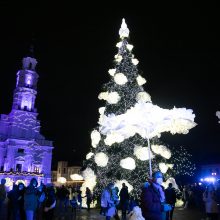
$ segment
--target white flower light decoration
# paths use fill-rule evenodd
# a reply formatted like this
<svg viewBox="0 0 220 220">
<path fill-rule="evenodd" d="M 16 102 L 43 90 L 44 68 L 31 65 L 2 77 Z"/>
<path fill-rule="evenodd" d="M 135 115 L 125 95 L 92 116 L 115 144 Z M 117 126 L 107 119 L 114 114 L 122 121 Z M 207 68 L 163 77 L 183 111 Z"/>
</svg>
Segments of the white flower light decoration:
<svg viewBox="0 0 220 220">
<path fill-rule="evenodd" d="M 149 160 L 149 156 L 148 147 L 136 146 L 134 148 L 134 154 L 136 157 L 142 161 L 144 161 Z M 151 153 L 151 159 L 153 156 L 151 151 Z"/>
<path fill-rule="evenodd" d="M 220 111 L 217 111 L 216 114 L 217 118 L 218 116 L 219 122 L 220 124 Z"/>
<path fill-rule="evenodd" d="M 66 182 L 66 178 L 64 177 L 60 177 L 57 179 L 57 183 L 58 182 L 62 184 L 65 184 Z"/>
<path fill-rule="evenodd" d="M 115 74 L 114 78 L 115 82 L 119 85 L 123 85 L 127 83 L 127 81 L 128 81 L 126 76 L 122 73 L 118 73 L 116 74 Z"/>
<path fill-rule="evenodd" d="M 135 160 L 133 158 L 129 157 L 126 158 L 121 160 L 120 162 L 120 166 L 125 169 L 134 170 L 136 167 Z"/>
<path fill-rule="evenodd" d="M 95 157 L 95 161 L 97 165 L 101 167 L 105 167 L 107 165 L 108 161 L 108 157 L 105 153 L 101 152 L 100 152 L 96 154 Z"/>
<path fill-rule="evenodd" d="M 118 133 L 113 131 L 114 132 L 109 133 L 106 137 L 104 141 L 106 145 L 110 146 L 115 143 L 120 143 L 124 141 L 124 139 L 123 135 L 122 135 Z"/>
<path fill-rule="evenodd" d="M 118 54 L 116 54 L 115 57 L 116 62 L 119 62 L 117 63 L 121 62 L 122 58 L 122 56 Z"/>
<path fill-rule="evenodd" d="M 81 175 L 77 174 L 73 174 L 69 176 L 71 177 L 70 178 L 73 180 L 78 181 L 83 180 L 83 177 Z"/>
<path fill-rule="evenodd" d="M 127 180 L 123 179 L 124 180 L 117 180 L 114 185 L 117 187 L 118 187 L 119 191 L 120 191 L 122 187 L 122 183 L 126 183 L 124 184 L 128 187 L 128 191 L 129 193 L 133 190 L 133 186 L 130 184 L 129 183 Z"/>
<path fill-rule="evenodd" d="M 132 62 L 135 66 L 136 65 L 140 62 L 135 58 L 133 60 L 132 58 Z"/>
<path fill-rule="evenodd" d="M 122 42 L 118 42 L 116 45 L 116 47 L 120 48 L 122 46 Z"/>
<path fill-rule="evenodd" d="M 119 30 L 119 31 L 120 38 L 124 39 L 122 38 L 127 37 L 129 36 L 129 29 L 127 27 L 127 23 L 126 25 L 125 20 L 123 17 L 121 27 Z"/>
<path fill-rule="evenodd" d="M 95 153 L 89 152 L 86 156 L 86 158 L 87 160 L 91 158 L 94 154 Z"/>
<path fill-rule="evenodd" d="M 115 72 L 116 74 L 116 69 L 109 69 L 108 73 L 112 76 L 114 76 Z"/>
<path fill-rule="evenodd" d="M 100 115 L 99 119 L 99 123 L 102 123 L 104 117 L 105 107 L 100 107 L 99 110 Z"/>
<path fill-rule="evenodd" d="M 159 168 L 162 173 L 166 173 L 168 169 L 168 166 L 164 163 L 159 163 Z"/>
<path fill-rule="evenodd" d="M 91 133 L 92 146 L 95 148 L 96 148 L 98 144 L 101 139 L 101 135 L 100 134 L 97 130 L 93 130 Z"/>
<path fill-rule="evenodd" d="M 98 99 L 103 100 L 107 100 L 108 96 L 108 92 L 101 92 L 98 97 Z"/>
<path fill-rule="evenodd" d="M 96 176 L 94 172 L 91 168 L 86 168 L 82 173 L 83 179 L 85 180 L 84 183 L 83 183 L 81 188 L 80 188 L 82 192 L 82 195 L 85 195 L 86 189 L 87 186 L 92 192 L 97 182 L 96 181 Z M 86 198 L 83 198 L 83 202 L 82 206 L 85 207 L 87 207 L 86 202 Z M 91 208 L 94 205 L 96 204 L 92 204 Z"/>
<path fill-rule="evenodd" d="M 139 86 L 141 86 L 145 84 L 146 82 L 146 81 L 142 76 L 138 75 L 138 77 L 136 79 Z"/>
<path fill-rule="evenodd" d="M 118 93 L 116 92 L 110 92 L 108 95 L 107 102 L 110 104 L 116 104 L 120 99 L 120 97 Z"/>
<path fill-rule="evenodd" d="M 105 108 L 106 107 L 100 107 L 99 109 L 99 113 L 102 114 L 104 114 Z"/>
<path fill-rule="evenodd" d="M 126 45 L 126 46 L 129 51 L 131 51 L 133 49 L 133 45 L 129 44 Z"/>
<path fill-rule="evenodd" d="M 139 102 L 144 102 L 142 103 L 149 102 L 153 102 L 151 100 L 151 96 L 146 92 L 139 92 L 136 97 L 136 100 Z"/>
<path fill-rule="evenodd" d="M 171 152 L 166 146 L 162 145 L 151 145 L 151 148 L 153 152 L 160 155 L 166 159 L 169 159 L 171 156 Z"/>
</svg>

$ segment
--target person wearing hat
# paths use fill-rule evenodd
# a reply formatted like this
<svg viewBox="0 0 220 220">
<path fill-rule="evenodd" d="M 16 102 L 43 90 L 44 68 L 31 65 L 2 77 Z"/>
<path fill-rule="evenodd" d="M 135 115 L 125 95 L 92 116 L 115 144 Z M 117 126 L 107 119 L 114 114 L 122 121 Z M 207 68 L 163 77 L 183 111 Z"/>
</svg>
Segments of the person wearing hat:
<svg viewBox="0 0 220 220">
<path fill-rule="evenodd" d="M 101 211 L 100 213 L 106 216 L 106 220 L 110 220 L 111 218 L 112 217 L 116 215 L 116 208 L 114 202 L 114 200 L 112 196 L 112 191 L 114 187 L 114 185 L 113 183 L 109 183 L 105 188 L 102 193 L 101 198 Z"/>
<path fill-rule="evenodd" d="M 32 178 L 29 185 L 26 189 L 24 193 L 24 209 L 26 213 L 26 220 L 34 220 L 36 213 L 38 203 L 37 188 L 38 183 L 36 179 L 37 178 Z"/>
<path fill-rule="evenodd" d="M 163 183 L 163 177 L 162 172 L 158 171 L 153 173 L 152 177 L 153 178 L 148 180 L 147 184 L 146 185 L 145 183 L 142 189 L 141 200 L 141 206 L 143 217 L 148 220 L 164 220 L 165 218 L 164 207 L 165 199 L 165 195 L 164 190 L 161 184 Z"/>
</svg>

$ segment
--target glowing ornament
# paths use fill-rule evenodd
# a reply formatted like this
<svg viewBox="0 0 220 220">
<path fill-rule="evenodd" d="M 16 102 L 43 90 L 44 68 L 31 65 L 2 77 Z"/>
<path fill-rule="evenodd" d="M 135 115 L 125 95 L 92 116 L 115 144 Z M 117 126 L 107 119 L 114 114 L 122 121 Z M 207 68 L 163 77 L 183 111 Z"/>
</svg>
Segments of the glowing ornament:
<svg viewBox="0 0 220 220">
<path fill-rule="evenodd" d="M 134 148 L 134 155 L 139 159 L 142 161 L 144 161 L 149 160 L 149 156 L 148 147 L 136 146 Z M 152 153 L 151 152 L 151 157 L 153 157 Z"/>
<path fill-rule="evenodd" d="M 127 23 L 126 25 L 125 20 L 123 17 L 121 27 L 119 30 L 119 31 L 120 38 L 124 39 L 122 38 L 127 37 L 129 36 L 129 29 L 127 27 Z"/>
<path fill-rule="evenodd" d="M 136 168 L 135 161 L 133 158 L 129 157 L 126 158 L 121 160 L 120 162 L 120 166 L 125 169 L 134 170 Z"/>
<path fill-rule="evenodd" d="M 66 179 L 65 177 L 60 177 L 57 179 L 57 183 L 58 182 L 62 184 L 65 184 L 67 180 Z"/>
<path fill-rule="evenodd" d="M 83 177 L 81 175 L 77 174 L 72 174 L 71 176 L 70 174 L 70 178 L 75 181 L 79 181 L 83 180 Z"/>
<path fill-rule="evenodd" d="M 147 102 L 151 102 L 151 96 L 146 92 L 139 92 L 136 97 L 137 102 L 143 102 L 143 103 Z"/>
<path fill-rule="evenodd" d="M 97 165 L 101 167 L 105 167 L 107 165 L 108 161 L 108 157 L 105 153 L 101 152 L 99 153 L 97 153 L 94 158 Z"/>
<path fill-rule="evenodd" d="M 135 58 L 133 60 L 132 58 L 132 62 L 135 66 L 136 65 L 140 62 Z"/>
<path fill-rule="evenodd" d="M 139 86 L 141 86 L 145 84 L 146 82 L 146 81 L 142 76 L 138 75 L 138 77 L 136 79 Z"/>
<path fill-rule="evenodd" d="M 96 148 L 98 144 L 101 139 L 101 135 L 100 134 L 97 130 L 93 130 L 91 133 L 92 146 L 95 148 Z"/>
<path fill-rule="evenodd" d="M 109 69 L 108 73 L 112 76 L 114 76 L 115 72 L 116 74 L 116 69 Z"/>
<path fill-rule="evenodd" d="M 119 85 L 123 85 L 127 83 L 127 81 L 128 81 L 126 76 L 122 73 L 118 73 L 116 74 L 115 74 L 114 78 L 115 82 Z"/>
<path fill-rule="evenodd" d="M 95 153 L 89 152 L 86 156 L 86 158 L 87 160 L 91 158 L 94 154 Z"/>
<path fill-rule="evenodd" d="M 116 104 L 120 99 L 120 97 L 118 93 L 116 92 L 110 92 L 108 95 L 107 102 L 110 104 Z"/>
</svg>

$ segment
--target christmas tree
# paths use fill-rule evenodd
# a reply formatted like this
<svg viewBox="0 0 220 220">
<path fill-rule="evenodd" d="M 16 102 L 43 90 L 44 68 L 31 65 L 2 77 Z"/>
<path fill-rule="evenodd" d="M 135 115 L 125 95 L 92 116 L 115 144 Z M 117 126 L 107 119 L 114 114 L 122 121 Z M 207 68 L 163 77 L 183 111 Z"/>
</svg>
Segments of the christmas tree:
<svg viewBox="0 0 220 220">
<path fill-rule="evenodd" d="M 109 69 L 110 81 L 103 86 L 103 91 L 99 94 L 98 98 L 103 101 L 104 106 L 99 108 L 100 118 L 99 116 L 98 125 L 91 133 L 91 150 L 86 156 L 86 160 L 84 164 L 86 168 L 83 172 L 84 182 L 81 188 L 83 192 L 87 186 L 92 190 L 95 196 L 99 196 L 104 187 L 111 181 L 120 189 L 123 182 L 128 186 L 128 191 L 137 197 L 140 193 L 141 187 L 152 172 L 160 169 L 164 173 L 168 173 L 174 166 L 170 161 L 171 157 L 171 153 L 170 149 L 160 143 L 159 138 L 162 132 L 171 132 L 172 134 L 181 133 L 187 134 L 190 129 L 196 125 L 193 121 L 195 117 L 191 110 L 173 108 L 172 110 L 163 109 L 153 104 L 151 100 L 151 96 L 144 90 L 143 85 L 147 82 L 139 72 L 137 66 L 139 62 L 132 53 L 133 46 L 129 42 L 129 30 L 123 18 L 121 27 L 119 31 L 120 41 L 117 45 L 118 52 L 115 56 L 114 65 L 114 69 Z M 170 171 L 170 175 L 175 174 Z"/>
</svg>

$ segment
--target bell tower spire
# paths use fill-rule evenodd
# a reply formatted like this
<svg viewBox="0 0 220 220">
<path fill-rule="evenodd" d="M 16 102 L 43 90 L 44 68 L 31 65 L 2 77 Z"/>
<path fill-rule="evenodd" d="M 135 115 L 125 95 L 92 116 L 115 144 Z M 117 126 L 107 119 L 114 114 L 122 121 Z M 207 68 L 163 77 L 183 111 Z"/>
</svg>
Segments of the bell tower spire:
<svg viewBox="0 0 220 220">
<path fill-rule="evenodd" d="M 22 63 L 22 69 L 17 72 L 17 78 L 16 87 L 14 91 L 13 104 L 12 109 L 16 109 L 26 111 L 32 112 L 36 112 L 35 105 L 35 101 L 37 93 L 37 84 L 39 75 L 37 73 L 35 69 L 37 64 L 37 60 L 30 56 L 28 56 L 23 58 Z M 30 53 L 31 51 L 33 56 L 33 48 L 32 51 L 30 49 Z"/>
</svg>

